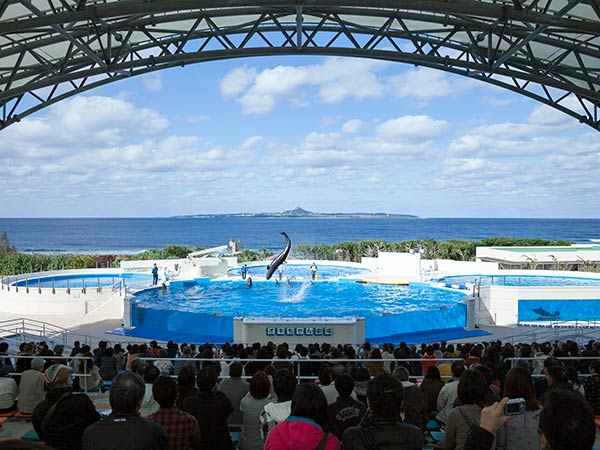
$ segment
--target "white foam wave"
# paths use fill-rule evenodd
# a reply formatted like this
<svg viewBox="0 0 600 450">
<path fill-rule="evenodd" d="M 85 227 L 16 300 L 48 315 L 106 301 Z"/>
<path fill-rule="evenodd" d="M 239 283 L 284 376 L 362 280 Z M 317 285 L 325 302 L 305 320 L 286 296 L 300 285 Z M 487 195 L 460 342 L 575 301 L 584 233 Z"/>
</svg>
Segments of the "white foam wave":
<svg viewBox="0 0 600 450">
<path fill-rule="evenodd" d="M 298 291 L 290 297 L 281 298 L 276 302 L 283 303 L 301 303 L 305 300 L 307 290 L 310 288 L 311 284 L 310 282 L 305 282 L 307 283 L 303 283 Z"/>
</svg>

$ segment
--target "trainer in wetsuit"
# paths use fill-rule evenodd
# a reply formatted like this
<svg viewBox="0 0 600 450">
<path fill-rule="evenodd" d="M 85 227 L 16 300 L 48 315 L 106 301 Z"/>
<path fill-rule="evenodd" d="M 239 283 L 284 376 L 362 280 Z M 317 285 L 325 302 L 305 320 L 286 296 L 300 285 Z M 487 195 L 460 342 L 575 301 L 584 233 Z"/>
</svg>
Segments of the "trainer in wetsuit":
<svg viewBox="0 0 600 450">
<path fill-rule="evenodd" d="M 158 268 L 156 263 L 154 263 L 154 265 L 151 272 L 152 272 L 153 281 L 152 283 L 153 285 L 157 285 L 158 281 Z"/>
</svg>

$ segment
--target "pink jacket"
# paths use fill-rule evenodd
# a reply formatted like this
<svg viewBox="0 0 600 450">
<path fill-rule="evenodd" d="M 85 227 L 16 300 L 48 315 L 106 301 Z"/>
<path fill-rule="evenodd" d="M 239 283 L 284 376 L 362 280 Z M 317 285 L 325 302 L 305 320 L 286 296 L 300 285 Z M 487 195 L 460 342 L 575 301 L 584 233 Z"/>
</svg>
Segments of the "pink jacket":
<svg viewBox="0 0 600 450">
<path fill-rule="evenodd" d="M 310 419 L 301 417 L 291 416 L 288 419 L 280 423 L 269 432 L 265 445 L 264 450 L 316 450 L 323 435 L 323 430 L 317 423 Z M 329 433 L 325 450 L 340 450 L 340 444 L 338 438 Z"/>
</svg>

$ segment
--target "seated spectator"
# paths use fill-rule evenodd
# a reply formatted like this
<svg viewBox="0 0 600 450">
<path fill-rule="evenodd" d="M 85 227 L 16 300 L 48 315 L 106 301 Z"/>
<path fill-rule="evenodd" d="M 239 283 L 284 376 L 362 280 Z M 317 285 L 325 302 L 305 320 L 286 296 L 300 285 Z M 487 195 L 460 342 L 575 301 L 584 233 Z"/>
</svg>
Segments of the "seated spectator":
<svg viewBox="0 0 600 450">
<path fill-rule="evenodd" d="M 552 365 L 545 368 L 546 375 L 547 379 L 548 389 L 541 397 L 540 400 L 543 406 L 548 402 L 548 398 L 557 390 L 573 390 L 573 387 L 569 380 L 569 376 L 567 370 L 561 365 Z"/>
<path fill-rule="evenodd" d="M 384 448 L 408 450 L 421 450 L 424 444 L 423 434 L 420 429 L 401 420 L 403 397 L 402 385 L 399 381 L 384 372 L 368 382 L 367 393 L 369 411 L 366 418 L 360 425 L 347 429 L 343 435 L 343 450 L 364 450 L 378 448 Z"/>
<path fill-rule="evenodd" d="M 461 405 L 451 410 L 448 415 L 444 436 L 440 442 L 436 445 L 436 449 L 453 450 L 463 450 L 470 427 L 480 423 L 481 410 L 485 405 L 485 396 L 488 386 L 484 376 L 481 372 L 473 369 L 468 369 L 461 376 L 457 388 L 457 394 Z"/>
<path fill-rule="evenodd" d="M 144 395 L 144 381 L 139 375 L 132 373 L 122 373 L 113 380 L 109 393 L 109 400 L 112 411 L 108 418 L 88 427 L 83 434 L 82 445 L 85 450 L 122 450 L 126 449 L 147 450 L 168 450 L 168 440 L 164 429 L 159 425 L 140 417 L 139 411 Z"/>
<path fill-rule="evenodd" d="M 27 370 L 31 369 L 31 365 L 32 359 L 28 358 L 20 358 L 16 360 L 16 365 L 15 372 L 21 373 Z M 19 355 L 24 356 L 34 356 L 35 352 L 35 345 L 32 343 L 24 343 L 20 345 L 20 351 Z"/>
<path fill-rule="evenodd" d="M 249 384 L 249 393 L 240 401 L 240 409 L 242 416 L 242 428 L 239 441 L 239 450 L 262 450 L 264 447 L 264 441 L 262 437 L 261 430 L 260 415 L 266 405 L 273 401 L 274 397 L 270 395 L 271 384 L 269 379 L 265 372 L 258 371 L 251 378 Z"/>
<path fill-rule="evenodd" d="M 72 349 L 69 356 L 72 358 L 72 357 L 77 356 L 80 352 L 81 354 L 81 346 L 80 341 L 74 341 Z"/>
<path fill-rule="evenodd" d="M 501 397 L 499 388 L 493 384 L 494 379 L 494 375 L 492 370 L 488 367 L 479 363 L 475 363 L 472 368 L 481 372 L 484 376 L 488 384 L 488 388 L 486 392 L 485 399 L 485 406 L 489 406 L 501 400 Z"/>
<path fill-rule="evenodd" d="M 444 385 L 439 370 L 436 366 L 429 367 L 425 376 L 419 388 L 424 392 L 426 400 L 428 414 L 437 411 L 437 399 L 441 390 Z"/>
<path fill-rule="evenodd" d="M 189 413 L 195 417 L 198 422 L 201 436 L 201 444 L 200 448 L 204 450 L 233 450 L 234 448 L 228 428 L 227 419 L 233 410 L 231 403 L 227 397 L 218 390 L 218 377 L 216 372 L 212 367 L 200 370 L 197 379 L 197 386 L 199 391 L 194 397 L 188 397 L 183 401 L 182 410 Z"/>
<path fill-rule="evenodd" d="M 39 437 L 48 445 L 58 450 L 67 449 L 82 449 L 81 440 L 84 429 L 101 419 L 89 397 L 85 394 L 72 394 L 71 378 L 72 368 L 57 364 L 49 367 L 44 373 L 44 378 L 48 392 L 45 400 L 38 404 L 33 411 L 32 422 L 35 430 Z"/>
<path fill-rule="evenodd" d="M 354 374 L 354 378 L 355 384 L 354 391 L 357 400 L 363 402 L 361 403 L 367 404 L 367 389 L 368 383 L 371 378 L 368 369 L 364 367 L 358 367 Z"/>
<path fill-rule="evenodd" d="M 117 374 L 117 359 L 114 355 L 114 351 L 112 347 L 106 348 L 102 357 L 101 356 L 99 372 L 101 378 L 105 381 L 111 381 Z"/>
<path fill-rule="evenodd" d="M 584 384 L 585 397 L 588 402 L 593 409 L 596 416 L 600 416 L 600 360 L 594 360 L 590 365 L 590 370 L 591 376 L 587 378 Z"/>
<path fill-rule="evenodd" d="M 121 344 L 116 344 L 113 348 L 114 356 L 117 362 L 117 372 L 125 370 L 125 354 L 123 349 L 122 348 Z"/>
<path fill-rule="evenodd" d="M 130 371 L 132 371 L 131 364 L 134 360 L 138 359 L 140 356 L 139 346 L 136 344 L 134 344 L 130 346 L 128 344 L 127 348 L 128 352 L 126 356 L 126 359 L 125 370 Z"/>
<path fill-rule="evenodd" d="M 191 347 L 182 345 L 182 352 L 176 359 L 174 365 L 174 373 L 178 375 L 183 367 L 191 367 L 195 375 L 196 371 L 196 362 L 188 360 L 182 360 L 185 359 L 189 359 L 193 358 Z"/>
<path fill-rule="evenodd" d="M 178 394 L 176 402 L 176 406 L 181 409 L 183 401 L 188 397 L 195 396 L 198 392 L 196 385 L 196 381 L 194 369 L 190 366 L 183 366 L 178 376 Z"/>
<path fill-rule="evenodd" d="M 505 378 L 504 391 L 504 396 L 510 399 L 521 398 L 525 400 L 525 412 L 512 420 L 506 422 L 499 430 L 497 434 L 498 438 L 497 442 L 499 447 L 506 450 L 540 450 L 538 438 L 539 418 L 541 411 L 541 406 L 535 397 L 535 391 L 530 373 L 526 368 L 516 367 L 509 370 Z"/>
<path fill-rule="evenodd" d="M 6 413 L 17 409 L 17 405 L 18 387 L 14 379 L 8 378 L 8 374 L 11 371 L 6 371 L 4 375 L 0 376 L 0 413 Z"/>
<path fill-rule="evenodd" d="M 152 384 L 153 397 L 160 406 L 159 410 L 147 418 L 151 422 L 157 423 L 163 427 L 168 437 L 169 450 L 188 450 L 191 448 L 195 450 L 201 450 L 200 433 L 197 421 L 193 416 L 176 408 L 175 403 L 177 395 L 177 382 L 168 376 L 162 375 Z"/>
<path fill-rule="evenodd" d="M 158 377 L 160 376 L 160 372 L 158 368 L 154 366 L 148 366 L 146 370 L 144 375 L 145 391 L 143 400 L 139 411 L 141 417 L 146 417 L 158 411 L 159 405 L 154 398 L 153 393 L 153 384 Z"/>
<path fill-rule="evenodd" d="M 271 430 L 276 425 L 289 417 L 291 410 L 291 400 L 294 394 L 296 387 L 296 379 L 292 373 L 286 369 L 278 370 L 273 378 L 273 388 L 278 401 L 269 403 L 264 408 L 260 420 L 263 427 L 263 436 Z"/>
<path fill-rule="evenodd" d="M 328 405 L 328 413 L 329 419 L 333 433 L 340 439 L 342 438 L 344 431 L 348 428 L 358 425 L 365 414 L 367 408 L 365 404 L 352 398 L 354 391 L 354 380 L 349 374 L 343 373 L 338 376 L 335 381 L 335 387 L 338 394 L 338 398 L 332 404 Z"/>
<path fill-rule="evenodd" d="M 596 433 L 593 411 L 580 394 L 567 390 L 557 390 L 549 397 L 547 406 L 540 412 L 539 425 L 539 440 L 540 448 L 547 450 L 593 450 Z M 502 401 L 482 410 L 480 425 L 471 426 L 464 450 L 493 450 L 495 434 L 508 420 L 515 420 L 513 416 L 505 416 L 503 412 L 508 398 L 504 398 Z"/>
<path fill-rule="evenodd" d="M 273 359 L 271 364 L 277 369 L 275 370 L 288 369 L 293 373 L 294 369 L 293 365 L 289 358 L 288 352 L 288 348 L 282 344 L 277 347 L 276 353 Z"/>
<path fill-rule="evenodd" d="M 337 437 L 324 431 L 323 428 L 327 421 L 327 401 L 321 389 L 316 384 L 300 384 L 296 389 L 291 402 L 291 415 L 284 421 L 280 423 L 271 430 L 266 440 L 264 450 L 312 449 L 339 450 L 340 444 Z"/>
<path fill-rule="evenodd" d="M 6 377 L 10 373 L 14 371 L 14 368 L 11 360 L 8 356 L 9 343 L 5 342 L 0 342 L 0 377 Z"/>
<path fill-rule="evenodd" d="M 81 355 L 83 357 L 89 357 L 89 359 L 85 359 L 79 360 L 78 369 L 78 373 L 82 374 L 81 376 L 77 376 L 77 386 L 85 392 L 97 392 L 103 389 L 102 379 L 100 375 L 99 370 L 90 352 L 86 352 Z"/>
<path fill-rule="evenodd" d="M 44 360 L 40 358 L 33 358 L 31 361 L 31 369 L 24 371 L 21 376 L 19 382 L 19 394 L 17 404 L 19 411 L 24 414 L 32 414 L 36 406 L 44 400 L 46 396 L 43 371 L 44 364 Z"/>
<path fill-rule="evenodd" d="M 465 365 L 464 361 L 460 360 L 458 361 L 454 361 L 451 366 L 452 374 L 453 378 L 445 385 L 444 385 L 439 394 L 437 401 L 437 405 L 438 413 L 436 417 L 437 420 L 445 424 L 449 413 L 453 407 L 457 396 L 457 390 L 460 379 L 465 370 Z"/>
<path fill-rule="evenodd" d="M 369 359 L 378 360 L 376 361 L 369 361 L 366 365 L 367 369 L 369 370 L 370 376 L 374 377 L 379 374 L 384 372 L 384 365 L 381 352 L 377 347 L 370 352 Z"/>
<path fill-rule="evenodd" d="M 433 345 L 428 345 L 425 350 L 423 355 L 420 357 L 421 361 L 422 374 L 426 374 L 429 368 L 436 365 L 435 360 L 437 359 L 434 353 L 435 351 Z"/>
<path fill-rule="evenodd" d="M 143 379 L 147 366 L 146 362 L 142 359 L 141 358 L 137 358 L 133 360 L 132 359 L 130 366 L 130 371 L 137 374 Z"/>
<path fill-rule="evenodd" d="M 165 375 L 169 376 L 174 374 L 174 367 L 172 362 L 168 359 L 164 359 L 162 360 L 158 360 L 153 363 L 160 371 L 161 375 Z M 162 348 L 158 350 L 157 357 L 160 358 L 167 358 L 167 350 Z"/>
<path fill-rule="evenodd" d="M 240 402 L 247 394 L 249 390 L 249 384 L 241 378 L 243 371 L 243 366 L 238 362 L 233 362 L 229 367 L 230 378 L 222 380 L 219 384 L 220 390 L 223 394 L 225 394 L 232 404 L 233 410 L 228 419 L 228 426 L 233 427 L 240 428 L 242 424 L 242 415 L 240 411 Z"/>
<path fill-rule="evenodd" d="M 424 430 L 427 422 L 427 407 L 424 393 L 413 383 L 409 381 L 409 370 L 402 366 L 398 366 L 394 371 L 393 376 L 401 382 L 403 389 L 403 403 L 404 421 L 416 426 L 422 430 Z"/>
</svg>

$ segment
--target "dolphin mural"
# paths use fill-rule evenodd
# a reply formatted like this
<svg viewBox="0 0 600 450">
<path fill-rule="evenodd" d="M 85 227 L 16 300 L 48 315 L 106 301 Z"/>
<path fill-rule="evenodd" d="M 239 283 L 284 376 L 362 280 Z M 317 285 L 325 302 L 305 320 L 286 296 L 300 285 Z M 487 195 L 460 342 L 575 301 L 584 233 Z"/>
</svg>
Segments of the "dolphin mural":
<svg viewBox="0 0 600 450">
<path fill-rule="evenodd" d="M 542 308 L 531 309 L 534 313 L 538 314 L 538 316 L 537 320 L 555 320 L 560 318 L 560 311 L 556 310 L 554 314 Z"/>
<path fill-rule="evenodd" d="M 266 279 L 269 280 L 273 274 L 277 269 L 286 259 L 288 255 L 291 248 L 291 241 L 289 237 L 284 231 L 280 233 L 286 238 L 286 243 L 284 249 L 272 260 L 271 264 L 267 266 L 267 270 Z"/>
</svg>

